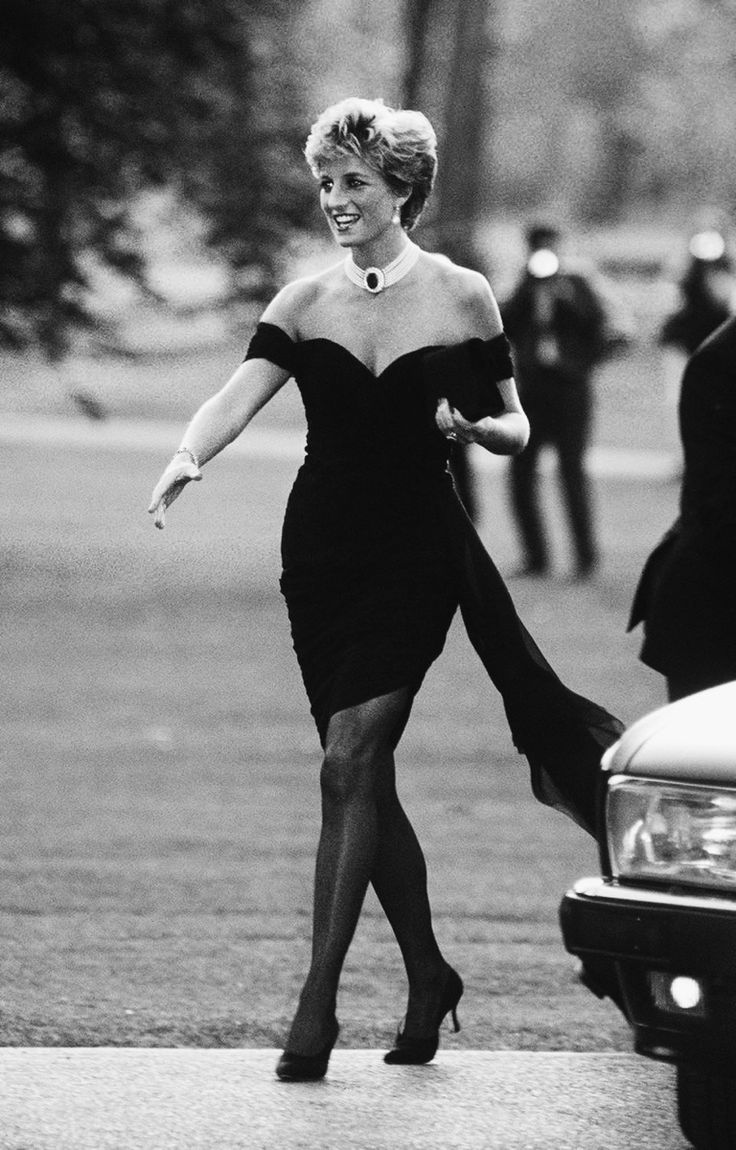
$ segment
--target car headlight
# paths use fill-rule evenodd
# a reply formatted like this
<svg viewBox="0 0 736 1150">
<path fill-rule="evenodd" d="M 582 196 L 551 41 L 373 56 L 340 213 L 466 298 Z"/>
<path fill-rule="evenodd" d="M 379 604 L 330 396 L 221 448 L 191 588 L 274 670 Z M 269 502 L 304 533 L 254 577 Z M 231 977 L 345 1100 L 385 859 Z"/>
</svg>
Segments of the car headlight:
<svg viewBox="0 0 736 1150">
<path fill-rule="evenodd" d="M 606 806 L 607 841 L 613 876 L 627 879 L 663 881 L 736 890 L 736 789 L 704 785 L 675 783 L 617 775 L 609 779 Z"/>
</svg>

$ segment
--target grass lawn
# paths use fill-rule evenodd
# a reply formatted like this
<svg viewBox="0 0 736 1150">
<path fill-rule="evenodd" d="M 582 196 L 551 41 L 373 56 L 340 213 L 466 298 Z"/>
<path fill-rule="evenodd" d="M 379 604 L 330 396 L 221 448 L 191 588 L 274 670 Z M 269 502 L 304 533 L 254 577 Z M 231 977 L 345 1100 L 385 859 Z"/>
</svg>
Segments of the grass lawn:
<svg viewBox="0 0 736 1150">
<path fill-rule="evenodd" d="M 2 696 L 2 803 L 0 807 L 0 1044 L 279 1045 L 307 962 L 313 857 L 318 827 L 318 749 L 277 591 L 278 532 L 293 465 L 226 455 L 211 465 L 203 482 L 174 507 L 166 533 L 155 532 L 144 510 L 163 461 L 152 454 L 5 446 L 0 457 L 2 600 L 0 651 L 7 678 Z M 468 984 L 455 1046 L 497 1049 L 629 1050 L 628 1032 L 611 1004 L 601 1004 L 577 985 L 557 927 L 557 905 L 568 883 L 597 868 L 594 846 L 573 824 L 533 802 L 524 761 L 511 748 L 500 703 L 458 624 L 426 681 L 399 753 L 400 787 L 427 854 L 439 938 Z M 633 480 L 598 484 L 598 510 L 607 562 L 596 584 L 575 587 L 560 576 L 542 584 L 511 584 L 522 616 L 565 680 L 630 720 L 663 701 L 662 683 L 637 661 L 638 637 L 625 635 L 625 620 L 640 562 L 675 512 L 676 485 Z M 343 1044 L 385 1046 L 403 1012 L 405 989 L 397 948 L 371 894 L 350 955 L 339 1005 Z M 660 400 L 652 388 L 635 386 L 643 361 L 614 368 L 600 404 L 603 442 L 662 444 Z M 501 478 L 485 479 L 483 535 L 504 570 L 515 561 Z M 195 385 L 174 398 L 161 383 L 148 413 L 184 416 Z M 296 410 L 287 398 L 274 417 L 288 423 Z M 199 371 L 196 387 L 210 391 L 217 379 Z M 565 545 L 557 524 L 561 565 Z"/>
</svg>

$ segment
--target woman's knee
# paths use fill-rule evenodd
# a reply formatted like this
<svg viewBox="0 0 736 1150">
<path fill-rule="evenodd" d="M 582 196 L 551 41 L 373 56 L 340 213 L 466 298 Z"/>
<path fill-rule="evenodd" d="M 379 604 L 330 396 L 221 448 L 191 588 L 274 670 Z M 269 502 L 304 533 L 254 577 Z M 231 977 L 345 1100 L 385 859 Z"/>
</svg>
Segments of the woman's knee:
<svg viewBox="0 0 736 1150">
<path fill-rule="evenodd" d="M 323 792 L 342 800 L 357 795 L 369 795 L 380 800 L 395 787 L 394 748 L 403 730 L 411 708 L 412 694 L 408 687 L 332 715 L 327 732 L 321 778 Z"/>
<path fill-rule="evenodd" d="M 344 740 L 326 746 L 320 780 L 323 794 L 336 801 L 345 802 L 357 797 L 379 797 L 392 778 L 392 755 L 385 750 L 367 745 L 352 745 Z"/>
</svg>

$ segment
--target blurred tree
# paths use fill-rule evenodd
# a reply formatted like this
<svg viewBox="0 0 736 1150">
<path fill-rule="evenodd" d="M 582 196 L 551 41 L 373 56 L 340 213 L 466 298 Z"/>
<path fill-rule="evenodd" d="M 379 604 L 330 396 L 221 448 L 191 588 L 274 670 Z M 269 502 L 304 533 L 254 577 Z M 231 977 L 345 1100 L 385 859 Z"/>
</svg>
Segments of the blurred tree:
<svg viewBox="0 0 736 1150">
<path fill-rule="evenodd" d="M 108 338 L 88 299 L 90 269 L 97 264 L 127 276 L 147 291 L 145 256 L 132 212 L 136 195 L 145 188 L 167 184 L 205 213 L 209 224 L 205 239 L 224 253 L 235 269 L 252 269 L 239 283 L 240 290 L 263 291 L 270 277 L 277 240 L 271 224 L 273 204 L 265 199 L 275 152 L 289 151 L 293 129 L 287 116 L 281 134 L 272 118 L 264 122 L 265 90 L 273 94 L 278 108 L 289 96 L 277 73 L 263 77 L 264 41 L 285 4 L 234 0 L 24 0 L 4 0 L 0 8 L 0 296 L 0 344 L 16 347 L 39 344 L 52 359 L 62 356 L 74 331 L 86 328 Z M 286 227 L 293 198 L 279 190 L 280 221 Z"/>
<path fill-rule="evenodd" d="M 405 61 L 402 102 L 405 107 L 418 107 L 431 117 L 438 135 L 439 158 L 436 194 L 422 228 L 431 243 L 459 265 L 486 271 L 476 236 L 483 212 L 485 178 L 484 141 L 492 129 L 487 80 L 492 58 L 489 30 L 493 7 L 491 0 L 405 0 Z M 467 450 L 459 445 L 452 458 L 452 469 L 463 504 L 472 519 L 478 514 L 473 474 Z"/>
<path fill-rule="evenodd" d="M 487 163 L 499 158 L 494 185 L 500 203 L 515 214 L 544 207 L 579 220 L 612 221 L 639 214 L 642 209 L 672 209 L 673 216 L 689 203 L 712 202 L 731 209 L 734 205 L 732 170 L 736 157 L 734 38 L 735 0 L 632 0 L 625 4 L 593 0 L 495 0 L 502 24 L 496 29 L 500 48 L 496 63 L 496 115 Z"/>
<path fill-rule="evenodd" d="M 436 6 L 434 0 L 405 0 L 404 10 L 405 60 L 402 94 L 402 105 L 407 108 L 420 108 L 423 88 L 426 84 L 426 62 L 430 16 Z"/>
<path fill-rule="evenodd" d="M 314 183 L 304 160 L 303 151 L 310 117 L 305 116 L 303 82 L 299 65 L 302 43 L 299 33 L 303 0 L 261 0 L 250 2 L 252 11 L 243 31 L 248 47 L 238 75 L 239 88 L 236 97 L 221 93 L 221 115 L 206 127 L 208 162 L 199 179 L 194 199 L 204 212 L 209 225 L 208 240 L 225 257 L 232 274 L 234 296 L 266 302 L 282 284 L 287 271 L 289 237 L 312 226 L 316 201 Z"/>
<path fill-rule="evenodd" d="M 444 253 L 465 266 L 481 268 L 482 260 L 476 244 L 476 229 L 483 209 L 486 174 L 484 159 L 484 142 L 490 133 L 492 121 L 488 80 L 493 58 L 490 30 L 494 7 L 492 0 L 405 0 L 405 32 L 406 46 L 402 101 L 404 106 L 420 108 L 430 116 L 438 133 L 440 152 L 435 208 L 427 215 L 426 230 Z"/>
<path fill-rule="evenodd" d="M 611 5 L 609 0 L 570 0 L 567 25 L 562 25 L 563 30 L 574 30 L 574 35 L 560 51 L 565 63 L 561 89 L 573 104 L 594 110 L 596 128 L 590 174 L 585 193 L 579 205 L 581 215 L 591 221 L 609 221 L 619 219 L 628 203 L 632 187 L 635 168 L 641 148 L 630 126 L 632 113 L 639 95 L 639 87 L 645 64 L 645 56 L 632 13 L 626 6 Z"/>
<path fill-rule="evenodd" d="M 732 115 L 736 96 L 736 74 L 734 46 L 736 39 L 736 3 L 732 0 L 640 0 L 637 6 L 636 27 L 646 53 L 641 86 L 642 95 L 633 123 L 645 150 L 638 174 L 637 194 L 658 206 L 716 204 L 731 213 L 736 213 L 733 173 L 736 162 L 736 118 Z"/>
</svg>

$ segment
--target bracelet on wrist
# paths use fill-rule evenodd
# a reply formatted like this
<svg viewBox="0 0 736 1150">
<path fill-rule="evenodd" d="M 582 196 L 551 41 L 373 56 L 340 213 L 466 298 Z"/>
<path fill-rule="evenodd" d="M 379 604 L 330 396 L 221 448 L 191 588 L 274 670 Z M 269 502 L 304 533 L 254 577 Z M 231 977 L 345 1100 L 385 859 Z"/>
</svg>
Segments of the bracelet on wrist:
<svg viewBox="0 0 736 1150">
<path fill-rule="evenodd" d="M 175 457 L 180 454 L 183 454 L 188 456 L 195 467 L 199 470 L 200 467 L 198 458 L 192 450 L 188 448 L 184 447 L 179 449 L 175 452 Z"/>
</svg>

